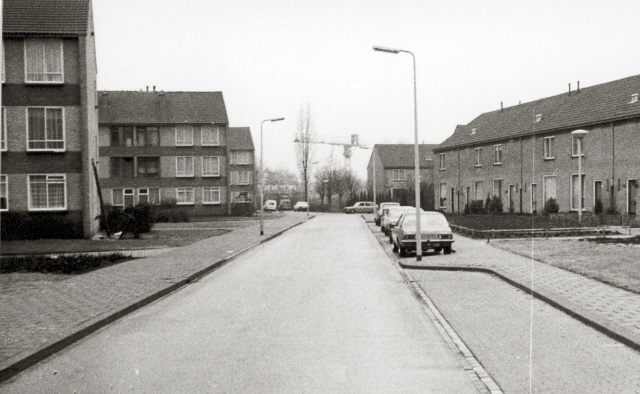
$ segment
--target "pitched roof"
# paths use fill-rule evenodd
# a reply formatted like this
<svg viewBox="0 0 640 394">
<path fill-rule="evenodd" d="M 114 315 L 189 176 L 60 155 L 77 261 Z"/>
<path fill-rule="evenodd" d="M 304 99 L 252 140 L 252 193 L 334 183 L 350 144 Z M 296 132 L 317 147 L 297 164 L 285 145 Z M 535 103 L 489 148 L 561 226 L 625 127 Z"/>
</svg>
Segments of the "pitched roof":
<svg viewBox="0 0 640 394">
<path fill-rule="evenodd" d="M 89 26 L 89 19 L 91 4 L 90 0 L 3 0 L 3 34 L 39 34 L 65 36 L 77 36 L 87 34 Z"/>
<path fill-rule="evenodd" d="M 240 149 L 245 150 L 254 150 L 254 146 L 252 137 L 251 132 L 249 127 L 229 127 L 228 130 L 227 144 L 229 149 L 238 150 Z"/>
<path fill-rule="evenodd" d="M 415 148 L 414 144 L 376 144 L 374 147 L 373 152 L 377 154 L 385 168 L 414 168 Z M 427 160 L 427 157 L 432 158 L 434 148 L 438 146 L 433 144 L 419 144 L 420 162 L 420 168 L 429 168 L 433 167 L 433 160 Z"/>
<path fill-rule="evenodd" d="M 640 116 L 640 102 L 630 103 L 632 94 L 640 93 L 640 75 L 638 75 L 574 91 L 570 94 L 566 93 L 482 114 L 467 125 L 458 125 L 453 134 L 434 150 L 439 151 L 446 148 L 477 144 L 489 141 L 530 135 L 534 130 L 536 134 L 554 131 L 586 127 L 600 123 Z M 534 122 L 534 117 L 540 113 L 542 119 L 538 122 Z M 475 135 L 471 134 L 473 128 L 477 129 Z"/>
<path fill-rule="evenodd" d="M 118 124 L 138 124 L 142 123 L 151 124 L 204 123 L 215 123 L 228 124 L 227 114 L 222 92 L 173 92 L 101 91 L 99 95 L 99 123 Z"/>
</svg>

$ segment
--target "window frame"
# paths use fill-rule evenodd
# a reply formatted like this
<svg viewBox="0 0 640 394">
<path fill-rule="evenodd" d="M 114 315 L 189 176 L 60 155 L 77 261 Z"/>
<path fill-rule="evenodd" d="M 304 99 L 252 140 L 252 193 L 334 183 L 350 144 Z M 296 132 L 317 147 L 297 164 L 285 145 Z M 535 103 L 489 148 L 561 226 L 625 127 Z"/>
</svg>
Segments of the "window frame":
<svg viewBox="0 0 640 394">
<path fill-rule="evenodd" d="M 187 146 L 191 147 L 194 146 L 194 133 L 193 126 L 191 125 L 177 125 L 173 128 L 175 128 L 175 145 L 176 147 L 181 146 Z M 180 129 L 184 130 L 188 130 L 186 129 L 190 130 L 190 143 L 179 143 L 178 132 Z"/>
<path fill-rule="evenodd" d="M 544 137 L 543 142 L 543 150 L 544 160 L 554 160 L 555 158 L 554 152 L 555 140 L 555 136 L 551 136 L 547 137 Z"/>
<path fill-rule="evenodd" d="M 483 148 L 481 147 L 474 149 L 474 167 L 482 167 L 482 152 Z"/>
<path fill-rule="evenodd" d="M 247 165 L 251 164 L 250 161 L 250 152 L 248 151 L 237 151 L 236 162 L 237 165 Z M 246 160 L 241 160 L 241 158 L 245 159 Z"/>
<path fill-rule="evenodd" d="M 503 200 L 502 196 L 502 192 L 504 185 L 504 178 L 494 178 L 492 184 L 492 197 L 495 196 L 499 197 L 501 201 Z M 496 182 L 498 182 L 499 186 L 500 189 L 498 193 L 496 193 Z"/>
<path fill-rule="evenodd" d="M 216 138 L 211 141 L 214 141 L 210 143 L 207 141 L 205 141 L 205 131 L 209 129 L 204 128 L 210 125 L 203 125 L 201 128 L 201 145 L 204 146 L 220 146 L 220 126 L 211 125 L 211 130 L 215 135 Z"/>
<path fill-rule="evenodd" d="M 135 156 L 135 171 L 134 178 L 157 178 L 161 177 L 161 165 L 160 156 Z M 157 163 L 157 167 L 158 171 L 153 175 L 149 176 L 148 168 L 147 164 L 149 161 L 149 159 L 156 159 Z M 140 170 L 141 166 L 141 162 L 146 164 L 144 167 L 145 169 L 144 175 L 141 175 Z"/>
<path fill-rule="evenodd" d="M 586 199 L 586 174 L 583 172 L 580 177 L 577 173 L 569 173 L 570 181 L 570 211 L 574 212 L 578 212 L 581 208 L 574 208 L 574 176 L 577 180 L 579 183 L 581 178 L 582 183 L 582 205 L 581 210 L 586 213 L 586 203 L 585 205 Z"/>
<path fill-rule="evenodd" d="M 494 160 L 493 164 L 496 165 L 502 165 L 503 153 L 503 144 L 498 144 L 494 145 Z"/>
<path fill-rule="evenodd" d="M 64 56 L 64 49 L 63 40 L 58 38 L 28 38 L 24 40 L 23 50 L 24 52 L 24 78 L 25 84 L 36 84 L 59 85 L 65 83 Z M 29 81 L 28 65 L 29 63 L 27 47 L 28 43 L 38 41 L 42 42 L 47 41 L 54 41 L 54 40 L 59 42 L 60 50 L 60 69 L 61 81 Z M 48 75 L 45 70 L 43 75 Z M 46 57 L 46 53 L 44 56 Z"/>
<path fill-rule="evenodd" d="M 176 173 L 176 177 L 181 178 L 191 178 L 195 176 L 194 165 L 194 157 L 192 156 L 176 156 L 176 167 L 175 169 Z M 179 163 L 180 159 L 191 159 L 190 172 L 191 173 L 187 172 L 183 174 L 182 175 L 179 171 Z M 185 163 L 185 169 L 187 168 L 186 161 Z"/>
<path fill-rule="evenodd" d="M 220 169 L 221 167 L 221 161 L 220 156 L 204 156 L 201 158 L 202 164 L 201 162 L 202 170 L 202 177 L 220 177 L 221 175 Z M 205 171 L 205 159 L 215 159 L 213 158 L 217 159 L 217 171 L 214 171 L 210 173 Z"/>
<path fill-rule="evenodd" d="M 26 119 L 25 123 L 26 133 L 26 152 L 66 152 L 66 124 L 65 107 L 59 106 L 29 106 L 25 108 Z M 29 138 L 29 109 L 44 109 L 44 124 L 45 128 L 44 132 L 45 136 L 45 145 L 49 142 L 62 142 L 63 148 L 44 148 L 38 149 L 29 147 L 31 141 Z M 53 140 L 46 139 L 47 135 L 47 131 L 46 127 L 47 123 L 47 110 L 61 110 L 62 128 L 62 140 Z"/>
<path fill-rule="evenodd" d="M 0 119 L 1 117 L 0 124 L 0 151 L 7 151 L 8 149 L 7 124 L 6 107 L 2 106 L 0 109 Z"/>
<path fill-rule="evenodd" d="M 550 198 L 554 198 L 557 202 L 557 175 L 543 175 L 543 202 L 542 200 L 543 205 L 543 209 L 544 209 L 544 205 L 549 199 Z M 554 178 L 555 184 L 555 196 L 553 197 L 548 197 L 547 182 L 548 177 L 549 178 Z"/>
<path fill-rule="evenodd" d="M 484 200 L 484 180 L 476 180 L 478 181 L 474 181 L 474 201 L 483 200 Z M 478 199 L 478 186 L 479 184 L 482 185 L 482 192 Z"/>
<path fill-rule="evenodd" d="M 447 191 L 447 186 L 446 182 L 440 182 L 439 185 L 438 194 L 438 198 L 439 208 L 446 208 L 447 206 L 447 195 L 446 197 Z M 443 185 L 444 187 L 444 197 L 442 197 Z"/>
<path fill-rule="evenodd" d="M 392 180 L 395 181 L 405 181 L 406 179 L 406 170 L 404 169 L 393 169 L 392 172 Z M 402 175 L 400 178 L 399 174 L 403 174 Z"/>
<path fill-rule="evenodd" d="M 221 195 L 222 195 L 220 187 L 203 187 L 202 190 L 202 197 L 203 205 L 220 205 L 221 203 Z M 212 193 L 217 190 L 217 197 L 218 195 L 217 201 L 213 200 L 208 202 L 206 198 L 205 199 L 205 194 L 207 190 Z"/>
<path fill-rule="evenodd" d="M 109 172 L 110 178 L 115 179 L 131 179 L 136 178 L 137 173 L 136 166 L 136 156 L 110 156 L 109 159 L 109 167 L 110 165 Z M 131 177 L 123 176 L 124 172 L 122 171 L 123 167 L 124 159 L 131 159 L 132 168 Z M 116 167 L 114 163 L 117 159 L 120 164 L 118 164 L 118 169 L 120 170 L 118 174 L 114 174 L 114 172 Z"/>
<path fill-rule="evenodd" d="M 445 170 L 446 168 L 446 158 L 445 153 L 440 153 L 439 156 L 440 156 L 439 158 L 440 170 Z"/>
<path fill-rule="evenodd" d="M 2 199 L 3 191 L 4 189 L 4 195 L 6 208 L 2 208 L 1 203 L 0 206 L 0 212 L 5 212 L 9 210 L 9 182 L 8 175 L 6 174 L 0 174 L 0 200 Z"/>
<path fill-rule="evenodd" d="M 250 185 L 251 183 L 251 175 L 250 177 L 251 171 L 237 171 L 237 179 L 238 185 Z M 246 183 L 241 181 L 242 176 L 240 175 L 242 174 L 246 174 L 247 181 L 246 182 Z"/>
<path fill-rule="evenodd" d="M 179 187 L 177 188 L 176 189 L 176 204 L 179 205 L 195 205 L 195 188 L 193 187 Z M 185 193 L 192 192 L 190 193 L 191 197 L 191 201 L 181 202 L 180 199 L 180 192 L 182 191 Z"/>
<path fill-rule="evenodd" d="M 582 139 L 575 137 L 572 133 L 571 136 L 571 158 L 575 157 L 577 158 L 579 156 L 577 152 L 577 144 L 575 144 L 575 141 L 580 141 L 581 148 L 580 156 L 583 157 L 585 156 L 584 145 L 584 136 Z M 575 148 L 576 150 L 573 149 Z"/>
<path fill-rule="evenodd" d="M 28 207 L 28 211 L 67 211 L 67 198 L 68 200 L 67 181 L 66 174 L 60 174 L 27 174 L 27 189 Z M 35 177 L 38 176 L 45 176 L 46 193 L 47 207 L 43 208 L 39 208 L 33 207 L 32 194 L 32 186 L 31 177 Z M 61 207 L 49 207 L 49 177 L 62 177 L 62 182 L 51 182 L 51 184 L 63 184 L 64 188 L 64 205 Z"/>
</svg>

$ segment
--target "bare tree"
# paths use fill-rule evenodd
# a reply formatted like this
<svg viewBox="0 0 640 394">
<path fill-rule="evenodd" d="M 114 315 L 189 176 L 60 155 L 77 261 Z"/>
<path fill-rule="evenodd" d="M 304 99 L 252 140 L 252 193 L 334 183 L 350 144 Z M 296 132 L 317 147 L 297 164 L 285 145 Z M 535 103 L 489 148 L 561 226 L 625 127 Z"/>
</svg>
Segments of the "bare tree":
<svg viewBox="0 0 640 394">
<path fill-rule="evenodd" d="M 312 144 L 316 134 L 313 124 L 309 106 L 308 103 L 306 107 L 301 107 L 298 119 L 295 138 L 296 144 L 297 162 L 304 187 L 304 195 L 305 201 L 309 201 L 308 186 L 310 178 L 309 166 L 312 160 L 315 150 Z"/>
</svg>

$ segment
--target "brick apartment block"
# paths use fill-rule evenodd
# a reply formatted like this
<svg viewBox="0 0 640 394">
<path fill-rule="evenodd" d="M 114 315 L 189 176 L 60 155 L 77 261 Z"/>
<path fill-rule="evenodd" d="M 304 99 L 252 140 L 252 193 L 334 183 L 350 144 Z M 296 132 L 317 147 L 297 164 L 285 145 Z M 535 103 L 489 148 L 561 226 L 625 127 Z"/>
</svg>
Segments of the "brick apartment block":
<svg viewBox="0 0 640 394">
<path fill-rule="evenodd" d="M 126 206 L 144 202 L 155 204 L 174 202 L 188 212 L 197 215 L 229 215 L 233 204 L 253 200 L 255 171 L 254 148 L 249 128 L 229 128 L 226 108 L 221 92 L 163 92 L 154 90 L 150 91 L 99 91 L 99 142 L 100 148 L 99 173 L 103 197 L 106 203 L 116 206 Z"/>
<path fill-rule="evenodd" d="M 541 212 L 548 198 L 556 198 L 561 212 L 577 211 L 579 207 L 578 139 L 572 137 L 571 132 L 579 129 L 588 131 L 582 142 L 583 211 L 592 213 L 596 200 L 601 200 L 604 210 L 611 209 L 634 216 L 637 212 L 637 192 L 640 175 L 640 156 L 637 151 L 640 144 L 640 75 L 568 92 L 559 95 L 482 114 L 467 125 L 459 125 L 450 137 L 434 149 L 436 169 L 436 207 L 451 212 L 461 212 L 467 203 L 495 195 L 501 197 L 505 211 L 529 213 L 533 211 Z"/>
<path fill-rule="evenodd" d="M 98 160 L 97 139 L 98 133 L 96 83 L 96 58 L 91 0 L 3 0 L 3 38 L 1 132 L 0 211 L 23 212 L 29 215 L 58 214 L 82 222 L 84 237 L 91 237 L 98 230 L 98 222 L 94 219 L 99 213 L 97 189 L 91 168 L 91 160 Z"/>
</svg>

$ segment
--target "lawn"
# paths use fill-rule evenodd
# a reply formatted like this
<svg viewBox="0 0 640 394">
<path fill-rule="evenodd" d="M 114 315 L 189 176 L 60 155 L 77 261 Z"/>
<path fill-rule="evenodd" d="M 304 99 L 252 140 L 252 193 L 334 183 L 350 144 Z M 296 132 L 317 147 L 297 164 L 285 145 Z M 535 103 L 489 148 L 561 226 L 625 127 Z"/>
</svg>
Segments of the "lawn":
<svg viewBox="0 0 640 394">
<path fill-rule="evenodd" d="M 536 239 L 534 245 L 534 259 L 620 288 L 629 291 L 640 294 L 640 265 L 639 261 L 640 251 L 639 245 L 604 244 L 575 239 Z M 494 240 L 491 244 L 502 249 L 530 258 L 532 246 L 531 239 L 527 240 Z"/>
</svg>

